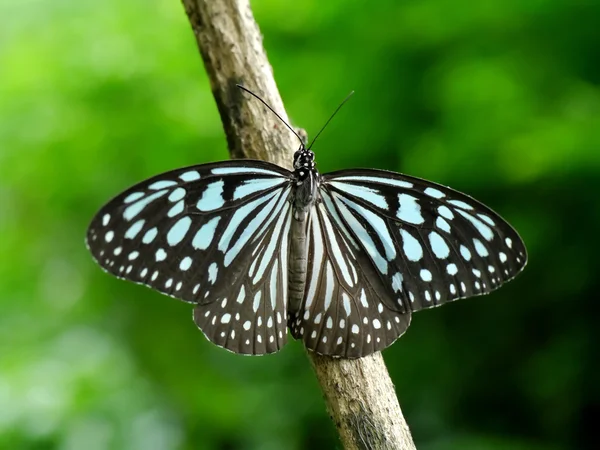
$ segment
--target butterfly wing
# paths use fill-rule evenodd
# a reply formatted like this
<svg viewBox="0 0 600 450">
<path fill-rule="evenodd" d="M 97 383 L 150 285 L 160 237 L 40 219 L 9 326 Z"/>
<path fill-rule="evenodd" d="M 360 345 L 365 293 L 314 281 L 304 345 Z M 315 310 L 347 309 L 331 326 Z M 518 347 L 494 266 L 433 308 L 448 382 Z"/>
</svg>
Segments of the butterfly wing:
<svg viewBox="0 0 600 450">
<path fill-rule="evenodd" d="M 439 305 L 456 299 L 489 293 L 518 274 L 525 266 L 527 259 L 524 243 L 514 229 L 503 219 L 489 208 L 466 195 L 441 185 L 417 178 L 386 171 L 361 169 L 341 171 L 323 175 L 321 190 L 330 196 L 342 219 L 370 259 L 391 298 L 396 299 L 398 311 L 414 311 Z"/>
<path fill-rule="evenodd" d="M 275 351 L 285 344 L 287 258 L 290 212 L 291 173 L 275 165 L 260 161 L 239 160 L 188 167 L 159 175 L 136 185 L 115 197 L 98 212 L 88 229 L 86 243 L 94 258 L 102 268 L 115 276 L 148 286 L 164 294 L 195 304 L 194 320 L 210 341 L 235 352 L 260 354 Z"/>
<path fill-rule="evenodd" d="M 262 211 L 269 211 L 270 218 L 263 221 L 258 228 L 251 223 L 261 221 L 255 211 L 249 211 L 252 216 L 246 215 L 248 225 L 244 227 L 239 239 L 243 240 L 247 234 L 249 242 L 236 262 L 236 266 L 227 271 L 225 280 L 227 284 L 213 294 L 217 301 L 211 302 L 200 301 L 194 310 L 194 321 L 209 339 L 214 343 L 236 353 L 258 355 L 275 352 L 281 349 L 287 341 L 288 257 L 289 234 L 292 215 L 288 187 L 275 198 L 274 208 L 266 207 Z"/>
<path fill-rule="evenodd" d="M 321 192 L 322 202 L 312 206 L 307 236 L 308 250 L 307 280 L 304 300 L 299 311 L 295 311 L 290 319 L 290 329 L 295 339 L 302 339 L 307 348 L 321 354 L 340 357 L 355 358 L 381 350 L 392 344 L 406 329 L 410 322 L 410 310 L 400 311 L 396 305 L 391 304 L 385 286 L 362 247 L 364 243 L 360 242 L 347 223 L 342 220 L 328 192 Z"/>
</svg>

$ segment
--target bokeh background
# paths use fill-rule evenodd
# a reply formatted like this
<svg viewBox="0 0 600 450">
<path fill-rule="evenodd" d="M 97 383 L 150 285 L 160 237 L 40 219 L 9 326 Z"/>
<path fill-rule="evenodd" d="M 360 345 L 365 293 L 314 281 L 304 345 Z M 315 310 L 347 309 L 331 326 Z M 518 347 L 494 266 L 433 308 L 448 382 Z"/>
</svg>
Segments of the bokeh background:
<svg viewBox="0 0 600 450">
<path fill-rule="evenodd" d="M 491 296 L 467 300 L 416 315 L 407 334 L 383 354 L 419 449 L 600 449 L 597 426 L 600 415 L 600 282 L 600 2 L 560 0 L 388 0 L 376 2 L 255 0 L 253 6 L 290 118 L 313 136 L 350 89 L 357 91 L 320 139 L 315 149 L 321 171 L 355 167 L 373 167 L 397 170 L 453 186 L 491 205 L 519 230 L 527 244 L 531 259 L 525 273 Z M 261 449 L 341 448 L 306 356 L 298 343 L 291 343 L 280 354 L 258 358 L 236 356 L 210 345 L 193 325 L 190 306 L 108 276 L 93 263 L 83 244 L 86 226 L 96 210 L 113 195 L 146 177 L 177 167 L 228 158 L 224 134 L 189 24 L 178 0 L 0 0 L 0 449 Z"/>
</svg>

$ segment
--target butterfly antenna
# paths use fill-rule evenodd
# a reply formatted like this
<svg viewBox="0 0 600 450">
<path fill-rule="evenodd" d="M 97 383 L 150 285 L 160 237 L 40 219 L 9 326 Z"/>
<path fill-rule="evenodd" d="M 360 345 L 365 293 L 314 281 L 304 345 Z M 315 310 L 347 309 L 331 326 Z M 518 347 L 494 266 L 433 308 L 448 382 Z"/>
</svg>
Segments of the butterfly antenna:
<svg viewBox="0 0 600 450">
<path fill-rule="evenodd" d="M 243 86 L 239 84 L 236 84 L 237 87 L 248 93 L 257 99 L 275 115 L 300 141 L 302 147 L 304 147 L 304 142 L 297 132 L 269 105 L 260 97 L 256 94 Z"/>
<path fill-rule="evenodd" d="M 354 91 L 351 91 L 336 109 L 321 129 L 313 139 L 310 144 L 307 148 L 310 150 L 317 139 L 331 121 L 333 118 L 339 111 L 342 107 L 350 98 L 354 93 Z"/>
</svg>

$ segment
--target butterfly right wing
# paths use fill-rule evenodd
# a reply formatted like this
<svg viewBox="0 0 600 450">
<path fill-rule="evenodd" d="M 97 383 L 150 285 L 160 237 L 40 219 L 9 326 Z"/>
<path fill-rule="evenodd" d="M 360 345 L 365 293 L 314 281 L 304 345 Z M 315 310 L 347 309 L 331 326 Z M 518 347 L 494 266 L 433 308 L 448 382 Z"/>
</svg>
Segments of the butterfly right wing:
<svg viewBox="0 0 600 450">
<path fill-rule="evenodd" d="M 311 210 L 307 236 L 308 244 L 308 264 L 305 297 L 299 311 L 291 312 L 289 327 L 295 339 L 302 339 L 307 348 L 318 353 L 335 357 L 356 358 L 382 350 L 392 344 L 409 326 L 411 315 L 410 310 L 402 311 L 390 302 L 387 288 L 368 257 L 358 244 L 347 225 L 340 217 L 328 193 L 322 190 L 320 194 L 323 201 L 315 204 Z"/>
</svg>

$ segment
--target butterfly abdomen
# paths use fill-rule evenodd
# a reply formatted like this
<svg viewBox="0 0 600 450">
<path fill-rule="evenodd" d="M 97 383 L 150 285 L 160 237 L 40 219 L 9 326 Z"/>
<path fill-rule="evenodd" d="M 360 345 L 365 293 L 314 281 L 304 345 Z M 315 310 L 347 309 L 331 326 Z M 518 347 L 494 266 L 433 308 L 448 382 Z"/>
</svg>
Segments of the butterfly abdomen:
<svg viewBox="0 0 600 450">
<path fill-rule="evenodd" d="M 294 217 L 291 224 L 291 235 L 295 238 L 290 240 L 288 284 L 288 314 L 293 318 L 299 310 L 303 300 L 306 282 L 307 262 L 307 242 L 306 238 L 307 220 L 299 220 Z"/>
<path fill-rule="evenodd" d="M 295 317 L 301 307 L 305 292 L 308 254 L 307 231 L 310 220 L 310 210 L 317 194 L 317 184 L 318 174 L 314 167 L 314 163 L 300 163 L 307 157 L 301 156 L 296 162 L 296 169 L 294 173 L 296 180 L 292 196 L 292 222 L 290 232 L 289 263 L 288 299 L 288 313 L 289 317 Z"/>
</svg>

